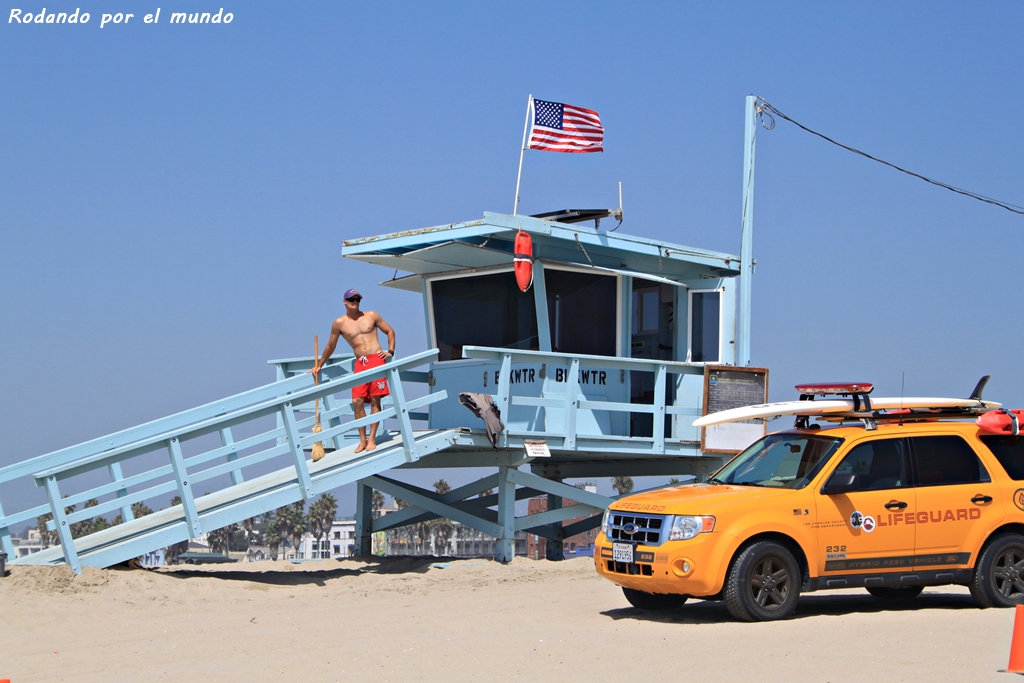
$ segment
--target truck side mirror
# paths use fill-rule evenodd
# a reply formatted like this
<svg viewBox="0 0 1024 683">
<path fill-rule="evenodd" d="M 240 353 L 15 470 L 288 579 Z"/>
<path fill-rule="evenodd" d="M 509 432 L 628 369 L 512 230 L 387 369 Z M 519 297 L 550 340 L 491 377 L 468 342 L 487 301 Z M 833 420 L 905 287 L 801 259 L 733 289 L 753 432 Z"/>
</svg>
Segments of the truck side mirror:
<svg viewBox="0 0 1024 683">
<path fill-rule="evenodd" d="M 835 472 L 828 480 L 822 489 L 823 495 L 831 495 L 849 492 L 855 488 L 857 476 L 852 473 L 843 473 Z"/>
</svg>

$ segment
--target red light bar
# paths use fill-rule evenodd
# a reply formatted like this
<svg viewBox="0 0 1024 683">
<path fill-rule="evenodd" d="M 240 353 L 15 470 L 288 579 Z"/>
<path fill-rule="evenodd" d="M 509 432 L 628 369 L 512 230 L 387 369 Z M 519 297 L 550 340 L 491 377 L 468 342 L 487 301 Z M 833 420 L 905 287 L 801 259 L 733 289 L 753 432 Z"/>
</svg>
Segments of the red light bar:
<svg viewBox="0 0 1024 683">
<path fill-rule="evenodd" d="M 873 389 L 873 384 L 869 383 L 818 383 L 816 384 L 808 384 L 796 385 L 796 390 L 802 394 L 811 395 L 866 394 L 870 393 Z"/>
</svg>

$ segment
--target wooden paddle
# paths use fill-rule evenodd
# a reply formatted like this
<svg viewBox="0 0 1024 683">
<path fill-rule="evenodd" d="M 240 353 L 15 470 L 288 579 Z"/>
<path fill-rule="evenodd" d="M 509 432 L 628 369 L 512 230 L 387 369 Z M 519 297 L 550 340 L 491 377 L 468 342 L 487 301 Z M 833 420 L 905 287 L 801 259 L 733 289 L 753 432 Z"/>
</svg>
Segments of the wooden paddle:
<svg viewBox="0 0 1024 683">
<path fill-rule="evenodd" d="M 322 442 L 315 442 L 312 447 L 312 459 L 315 463 L 325 456 L 325 450 Z M 316 419 L 314 427 L 312 429 L 312 433 L 317 434 L 323 430 L 320 422 L 319 405 L 319 399 L 315 399 L 315 411 Z M 318 362 L 319 356 L 318 336 L 314 335 L 314 342 L 315 351 L 314 356 L 314 368 Z M 319 371 L 314 374 L 315 385 L 319 386 Z"/>
</svg>

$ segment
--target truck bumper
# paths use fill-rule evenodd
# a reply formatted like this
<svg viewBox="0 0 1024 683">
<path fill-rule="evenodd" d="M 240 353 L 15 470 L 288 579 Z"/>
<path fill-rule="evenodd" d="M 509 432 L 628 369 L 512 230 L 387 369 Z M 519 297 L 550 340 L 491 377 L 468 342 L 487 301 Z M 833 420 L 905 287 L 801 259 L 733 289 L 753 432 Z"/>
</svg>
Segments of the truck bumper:
<svg viewBox="0 0 1024 683">
<path fill-rule="evenodd" d="M 696 597 L 707 597 L 719 593 L 722 589 L 728 564 L 732 555 L 730 547 L 736 539 L 726 533 L 703 533 L 692 539 L 684 541 L 669 541 L 659 546 L 637 546 L 634 553 L 635 562 L 631 564 L 617 563 L 612 560 L 612 545 L 603 534 L 599 534 L 595 546 L 594 559 L 596 569 L 599 575 L 621 586 L 649 593 L 678 594 Z"/>
</svg>

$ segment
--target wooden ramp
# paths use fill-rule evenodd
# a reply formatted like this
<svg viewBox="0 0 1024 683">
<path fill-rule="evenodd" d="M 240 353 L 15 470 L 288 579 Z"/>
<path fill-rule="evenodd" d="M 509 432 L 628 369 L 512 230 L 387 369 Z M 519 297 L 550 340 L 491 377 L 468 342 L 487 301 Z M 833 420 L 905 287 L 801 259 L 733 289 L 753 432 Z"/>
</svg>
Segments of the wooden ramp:
<svg viewBox="0 0 1024 683">
<path fill-rule="evenodd" d="M 409 370 L 437 358 L 435 349 L 363 372 L 339 374 L 315 387 L 311 375 L 296 376 L 159 420 L 0 469 L 0 483 L 31 479 L 46 492 L 47 503 L 8 513 L 0 506 L 0 545 L 10 558 L 10 564 L 69 564 L 77 573 L 83 566 L 106 567 L 374 475 L 409 463 L 452 446 L 458 429 L 413 431 L 411 421 L 415 410 L 447 398 L 443 390 L 410 400 L 405 397 L 403 378 L 418 374 Z M 55 532 L 61 544 L 23 557 L 16 556 L 9 527 L 48 515 L 47 529 Z M 390 404 L 374 415 L 343 421 L 351 412 L 349 393 L 352 387 L 386 376 L 391 388 Z M 398 430 L 380 433 L 376 450 L 357 453 L 344 434 L 386 419 L 398 422 Z M 131 506 L 149 500 L 165 500 L 168 495 L 178 495 L 182 503 L 136 518 Z M 83 535 L 81 523 L 107 513 L 118 513 L 123 523 Z M 307 456 L 316 441 L 335 449 L 315 464 Z M 322 432 L 313 434 L 315 400 L 321 401 Z M 196 486 L 215 488 L 219 481 L 228 484 L 206 495 L 196 495 Z M 246 477 L 252 467 L 257 465 L 258 476 Z M 278 469 L 265 473 L 277 461 Z"/>
</svg>

